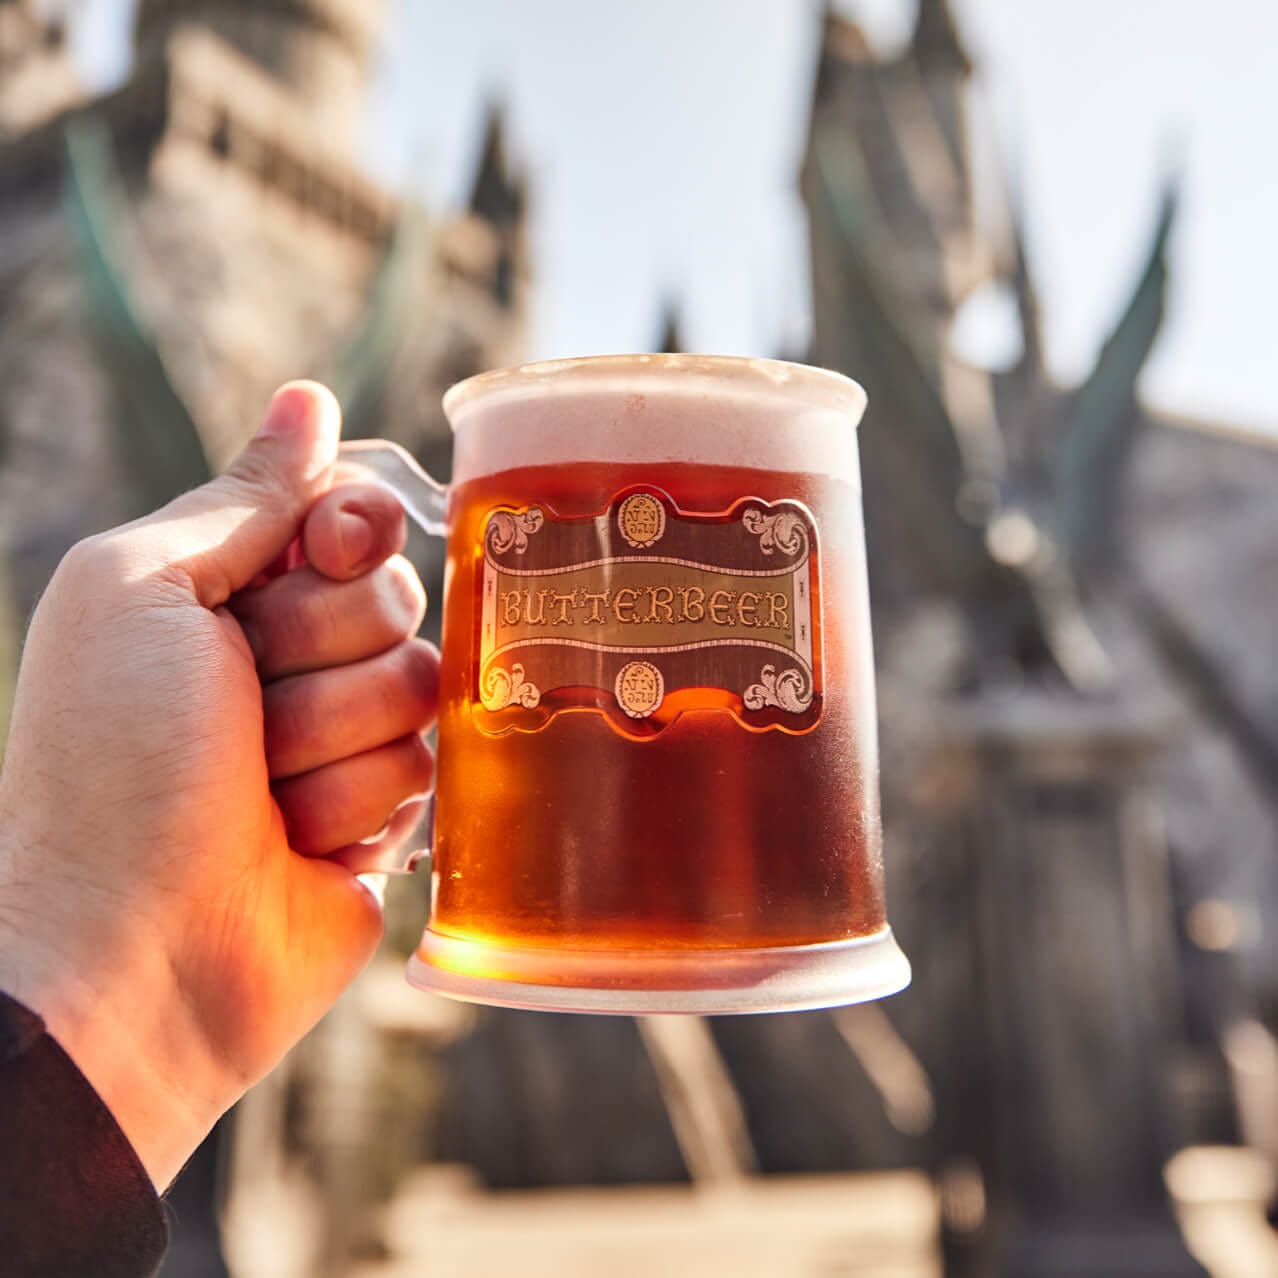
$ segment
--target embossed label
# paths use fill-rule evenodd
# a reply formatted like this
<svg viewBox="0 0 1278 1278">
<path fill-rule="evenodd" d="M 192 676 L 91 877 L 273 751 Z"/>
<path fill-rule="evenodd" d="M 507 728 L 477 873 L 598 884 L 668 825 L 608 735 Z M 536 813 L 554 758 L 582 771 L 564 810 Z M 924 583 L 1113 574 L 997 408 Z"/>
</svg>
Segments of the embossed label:
<svg viewBox="0 0 1278 1278">
<path fill-rule="evenodd" d="M 639 486 L 618 493 L 604 514 L 560 520 L 548 506 L 492 510 L 485 524 L 479 607 L 476 719 L 486 732 L 535 731 L 563 710 L 599 710 L 627 735 L 653 736 L 687 709 L 713 708 L 730 713 L 748 728 L 807 732 L 821 715 L 816 526 L 810 513 L 799 502 L 744 498 L 722 513 L 683 512 L 663 490 Z"/>
</svg>

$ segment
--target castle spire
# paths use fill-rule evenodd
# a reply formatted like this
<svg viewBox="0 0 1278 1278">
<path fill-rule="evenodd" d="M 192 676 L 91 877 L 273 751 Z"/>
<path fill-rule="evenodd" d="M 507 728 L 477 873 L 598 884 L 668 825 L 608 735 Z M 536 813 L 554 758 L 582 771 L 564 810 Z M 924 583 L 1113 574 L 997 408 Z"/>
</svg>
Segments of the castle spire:
<svg viewBox="0 0 1278 1278">
<path fill-rule="evenodd" d="M 654 350 L 659 353 L 668 354 L 680 354 L 686 352 L 682 331 L 680 306 L 671 298 L 666 300 L 662 308 L 661 327 Z"/>
<path fill-rule="evenodd" d="M 488 109 L 483 142 L 469 201 L 470 210 L 498 228 L 506 229 L 520 221 L 524 210 L 524 191 L 522 179 L 514 173 L 508 158 L 506 140 L 505 107 L 499 102 L 493 102 Z"/>
<path fill-rule="evenodd" d="M 970 74 L 973 68 L 971 60 L 963 44 L 948 0 L 919 0 L 917 15 L 910 47 L 911 57 L 926 70 L 949 70 L 965 75 Z"/>
<path fill-rule="evenodd" d="M 838 12 L 833 5 L 828 5 L 823 12 L 822 29 L 822 55 L 836 58 L 842 62 L 875 62 L 875 56 L 863 29 L 857 21 Z"/>
<path fill-rule="evenodd" d="M 525 189 L 522 175 L 515 171 L 508 158 L 504 106 L 495 100 L 489 106 L 479 160 L 472 185 L 469 206 L 472 215 L 488 223 L 495 233 L 492 284 L 493 296 L 503 306 L 513 306 L 526 273 L 525 210 Z"/>
<path fill-rule="evenodd" d="M 826 3 L 822 11 L 822 31 L 819 55 L 813 90 L 814 108 L 834 94 L 836 85 L 847 68 L 854 65 L 869 66 L 876 60 L 862 29 L 854 20 L 838 13 L 832 4 Z"/>
</svg>

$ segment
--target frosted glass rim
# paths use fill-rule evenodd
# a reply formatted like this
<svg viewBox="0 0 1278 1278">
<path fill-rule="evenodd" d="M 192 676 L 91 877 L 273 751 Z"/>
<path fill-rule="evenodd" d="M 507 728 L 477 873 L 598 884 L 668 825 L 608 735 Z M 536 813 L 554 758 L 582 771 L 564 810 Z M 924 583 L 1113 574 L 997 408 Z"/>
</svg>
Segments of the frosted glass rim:
<svg viewBox="0 0 1278 1278">
<path fill-rule="evenodd" d="M 840 372 L 794 362 L 737 356 L 696 354 L 640 354 L 586 356 L 535 362 L 481 373 L 454 385 L 443 396 L 444 413 L 455 431 L 462 414 L 478 402 L 536 393 L 614 390 L 621 392 L 633 391 L 639 382 L 666 382 L 671 389 L 677 389 L 680 383 L 713 382 L 736 391 L 756 391 L 796 397 L 812 405 L 844 413 L 856 423 L 866 408 L 867 394 L 858 383 Z"/>
</svg>

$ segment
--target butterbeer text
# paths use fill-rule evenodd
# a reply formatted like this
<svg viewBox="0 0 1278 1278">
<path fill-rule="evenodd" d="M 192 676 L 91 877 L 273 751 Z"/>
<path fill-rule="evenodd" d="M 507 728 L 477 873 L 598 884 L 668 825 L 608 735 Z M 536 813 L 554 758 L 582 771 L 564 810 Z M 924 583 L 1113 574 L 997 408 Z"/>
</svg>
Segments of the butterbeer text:
<svg viewBox="0 0 1278 1278">
<path fill-rule="evenodd" d="M 499 597 L 501 623 L 509 627 L 577 627 L 604 626 L 614 622 L 621 625 L 703 625 L 707 621 L 716 627 L 750 629 L 790 629 L 790 599 L 788 594 L 772 590 L 705 589 L 697 585 L 632 587 L 589 591 L 579 587 L 565 593 L 546 588 L 503 590 Z"/>
</svg>

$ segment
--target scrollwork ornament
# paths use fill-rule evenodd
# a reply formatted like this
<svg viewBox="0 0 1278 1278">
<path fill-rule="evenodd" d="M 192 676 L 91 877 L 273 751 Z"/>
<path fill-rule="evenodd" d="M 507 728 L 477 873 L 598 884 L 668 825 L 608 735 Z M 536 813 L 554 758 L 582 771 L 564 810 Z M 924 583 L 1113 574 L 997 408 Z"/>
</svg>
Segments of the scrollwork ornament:
<svg viewBox="0 0 1278 1278">
<path fill-rule="evenodd" d="M 500 554 L 513 549 L 516 554 L 524 554 L 528 547 L 528 538 L 542 528 L 545 518 L 542 510 L 535 507 L 523 512 L 498 511 L 491 516 L 488 526 L 487 536 L 490 549 L 495 553 Z"/>
<path fill-rule="evenodd" d="M 526 679 L 523 664 L 515 663 L 508 672 L 497 665 L 490 667 L 483 677 L 481 684 L 481 700 L 486 710 L 496 711 L 515 705 L 531 710 L 540 704 L 541 694 L 539 687 Z"/>
<path fill-rule="evenodd" d="M 759 682 L 748 687 L 743 695 L 744 704 L 748 710 L 760 710 L 766 707 L 775 707 L 790 713 L 799 714 L 808 710 L 812 703 L 814 693 L 811 677 L 806 671 L 796 668 L 790 668 L 780 672 L 770 663 L 762 668 Z"/>
<path fill-rule="evenodd" d="M 784 510 L 769 514 L 760 509 L 752 508 L 745 511 L 742 517 L 742 526 L 750 533 L 760 538 L 759 546 L 763 554 L 770 555 L 778 550 L 785 555 L 798 555 L 807 548 L 808 530 L 802 518 L 792 511 Z"/>
</svg>

